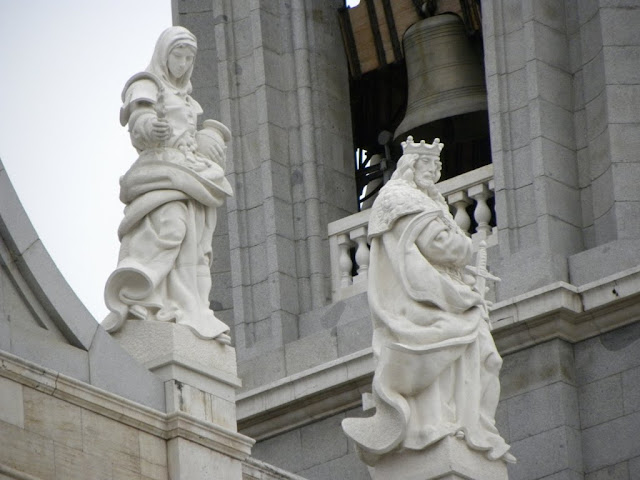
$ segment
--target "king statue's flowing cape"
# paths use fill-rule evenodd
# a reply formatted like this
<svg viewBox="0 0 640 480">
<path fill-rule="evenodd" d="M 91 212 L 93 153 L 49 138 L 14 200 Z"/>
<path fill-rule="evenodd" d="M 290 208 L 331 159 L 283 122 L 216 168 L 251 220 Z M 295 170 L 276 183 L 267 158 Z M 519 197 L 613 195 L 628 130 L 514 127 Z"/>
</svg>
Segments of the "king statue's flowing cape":
<svg viewBox="0 0 640 480">
<path fill-rule="evenodd" d="M 360 454 L 371 464 L 378 456 L 398 448 L 422 449 L 449 435 L 463 436 L 471 448 L 487 451 L 490 458 L 501 458 L 509 449 L 495 427 L 494 416 L 499 394 L 498 374 L 501 362 L 486 323 L 487 316 L 483 298 L 467 282 L 462 269 L 470 257 L 471 243 L 455 224 L 444 202 L 437 202 L 403 179 L 389 181 L 381 191 L 372 208 L 369 226 L 371 253 L 368 294 L 373 324 L 373 348 L 376 365 L 373 386 L 376 414 L 368 418 L 348 418 L 343 423 L 344 430 L 358 445 Z"/>
</svg>

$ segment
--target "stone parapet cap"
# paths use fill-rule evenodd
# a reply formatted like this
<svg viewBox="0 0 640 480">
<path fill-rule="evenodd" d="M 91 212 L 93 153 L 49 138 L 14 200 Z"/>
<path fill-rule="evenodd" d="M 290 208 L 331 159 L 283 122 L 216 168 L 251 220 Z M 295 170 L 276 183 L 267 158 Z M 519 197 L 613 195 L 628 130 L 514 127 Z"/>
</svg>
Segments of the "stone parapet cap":
<svg viewBox="0 0 640 480">
<path fill-rule="evenodd" d="M 307 480 L 307 479 L 290 472 L 281 469 L 251 457 L 248 457 L 243 463 L 243 474 L 249 476 L 249 478 L 253 478 L 265 480 Z"/>
<path fill-rule="evenodd" d="M 499 351 L 503 356 L 556 338 L 575 343 L 637 321 L 640 317 L 640 266 L 579 287 L 563 282 L 557 282 L 494 305 L 491 314 L 493 334 Z M 237 396 L 238 428 L 259 441 L 360 405 L 362 393 L 369 391 L 374 368 L 372 349 L 368 348 L 243 393 Z"/>
<path fill-rule="evenodd" d="M 4 351 L 0 351 L 0 377 L 5 377 L 16 382 L 90 411 L 166 440 L 178 437 L 182 437 L 203 446 L 240 460 L 244 459 L 250 454 L 250 450 L 255 440 L 209 422 L 195 418 L 182 412 L 175 412 L 168 414 L 150 408 L 28 361 Z"/>
<path fill-rule="evenodd" d="M 560 338 L 571 343 L 578 342 L 637 321 L 640 314 L 640 267 L 635 267 L 578 287 L 564 282 L 557 282 L 502 302 L 496 303 L 491 310 L 493 334 L 498 349 L 503 356 L 555 338 Z"/>
</svg>

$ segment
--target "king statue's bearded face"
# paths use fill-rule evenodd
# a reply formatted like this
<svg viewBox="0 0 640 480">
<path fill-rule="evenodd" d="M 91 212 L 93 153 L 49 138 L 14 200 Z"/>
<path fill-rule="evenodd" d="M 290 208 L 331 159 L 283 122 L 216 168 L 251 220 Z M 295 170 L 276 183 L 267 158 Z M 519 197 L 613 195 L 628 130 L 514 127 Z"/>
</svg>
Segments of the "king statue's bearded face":
<svg viewBox="0 0 640 480">
<path fill-rule="evenodd" d="M 442 164 L 437 156 L 425 155 L 420 155 L 414 165 L 414 181 L 419 188 L 426 188 L 431 186 L 436 183 L 440 178 Z"/>
</svg>

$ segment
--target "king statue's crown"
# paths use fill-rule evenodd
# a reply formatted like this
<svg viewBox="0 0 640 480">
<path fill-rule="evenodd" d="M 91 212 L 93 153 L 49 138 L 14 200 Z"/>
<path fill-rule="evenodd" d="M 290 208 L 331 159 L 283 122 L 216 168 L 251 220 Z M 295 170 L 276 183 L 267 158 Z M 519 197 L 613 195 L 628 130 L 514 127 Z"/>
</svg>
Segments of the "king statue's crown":
<svg viewBox="0 0 640 480">
<path fill-rule="evenodd" d="M 440 138 L 435 138 L 432 144 L 429 144 L 422 140 L 418 143 L 415 143 L 412 136 L 408 136 L 406 142 L 402 142 L 401 145 L 403 149 L 403 154 L 413 154 L 435 156 L 439 156 L 444 146 L 444 144 L 440 142 Z"/>
</svg>

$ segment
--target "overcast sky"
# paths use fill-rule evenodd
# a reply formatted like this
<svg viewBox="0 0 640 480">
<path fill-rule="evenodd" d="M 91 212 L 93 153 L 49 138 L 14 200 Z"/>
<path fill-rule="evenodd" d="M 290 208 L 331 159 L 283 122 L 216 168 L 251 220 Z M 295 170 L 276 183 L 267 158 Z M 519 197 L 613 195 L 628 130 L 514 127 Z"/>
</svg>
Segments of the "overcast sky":
<svg viewBox="0 0 640 480">
<path fill-rule="evenodd" d="M 120 93 L 127 79 L 148 66 L 156 40 L 163 30 L 171 25 L 171 0 L 0 0 L 0 157 L 23 205 L 42 241 L 60 270 L 79 297 L 99 322 L 108 313 L 103 302 L 104 283 L 116 265 L 119 245 L 116 232 L 121 219 L 123 206 L 118 199 L 119 190 L 118 179 L 137 158 L 126 131 L 119 123 Z"/>
</svg>

